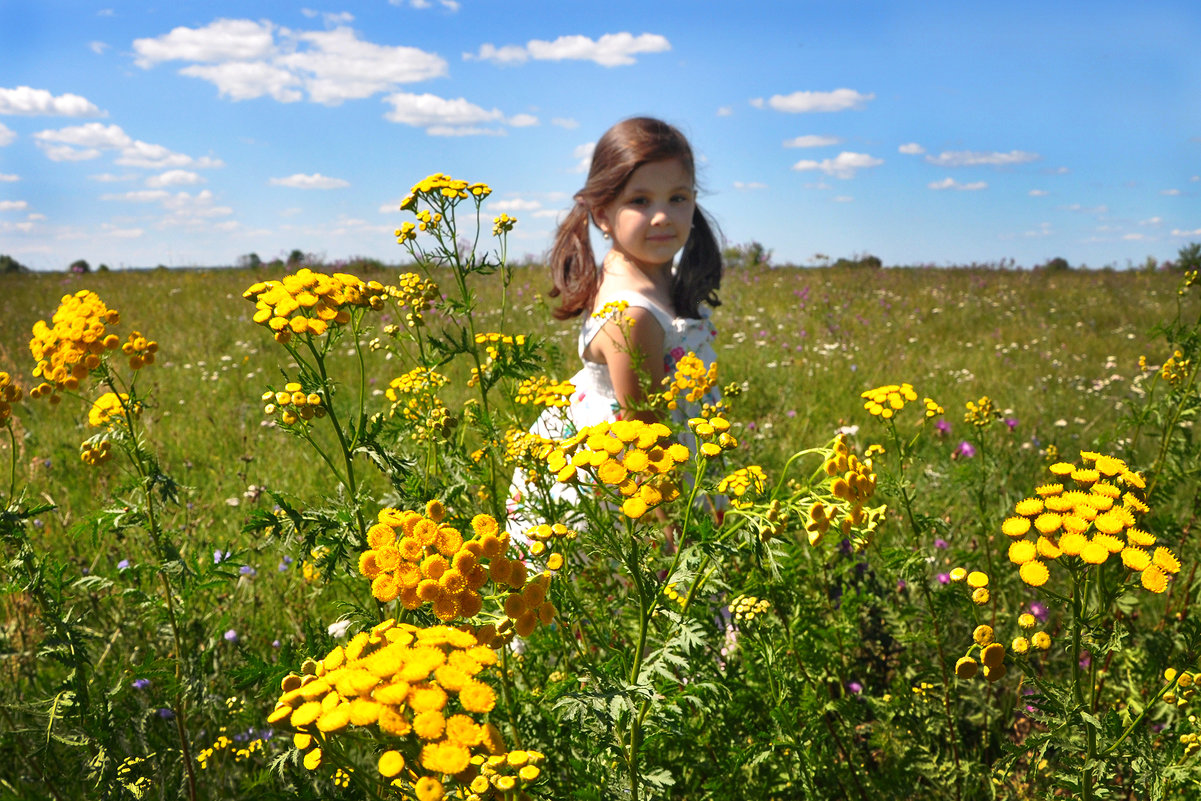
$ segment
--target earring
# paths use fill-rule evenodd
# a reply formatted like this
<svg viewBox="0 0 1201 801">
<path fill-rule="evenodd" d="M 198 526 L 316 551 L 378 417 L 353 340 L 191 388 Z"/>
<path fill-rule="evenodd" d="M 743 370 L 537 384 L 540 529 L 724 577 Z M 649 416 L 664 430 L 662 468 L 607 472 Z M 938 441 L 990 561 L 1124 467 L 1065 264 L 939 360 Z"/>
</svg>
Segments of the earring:
<svg viewBox="0 0 1201 801">
<path fill-rule="evenodd" d="M 602 238 L 607 241 L 610 239 L 610 234 L 606 231 L 602 231 Z"/>
</svg>

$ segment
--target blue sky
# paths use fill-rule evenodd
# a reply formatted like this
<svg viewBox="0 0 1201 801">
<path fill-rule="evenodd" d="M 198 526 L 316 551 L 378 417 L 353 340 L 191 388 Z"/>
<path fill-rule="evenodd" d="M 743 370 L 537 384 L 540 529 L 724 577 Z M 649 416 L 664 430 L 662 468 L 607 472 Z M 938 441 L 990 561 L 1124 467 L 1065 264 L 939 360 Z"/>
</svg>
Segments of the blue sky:
<svg viewBox="0 0 1201 801">
<path fill-rule="evenodd" d="M 116 267 L 223 265 L 253 251 L 266 260 L 299 249 L 333 261 L 362 255 L 399 263 L 404 255 L 391 233 L 406 217 L 395 208 L 410 186 L 432 171 L 489 183 L 495 191 L 485 211 L 518 217 L 509 252 L 539 257 L 548 246 L 557 217 L 580 187 L 591 143 L 616 120 L 641 113 L 662 117 L 686 131 L 700 160 L 701 199 L 731 243 L 762 242 L 780 263 L 873 253 L 889 265 L 995 262 L 1008 258 L 1028 267 L 1058 256 L 1094 267 L 1168 259 L 1201 235 L 1201 6 L 1194 0 L 1130 2 L 713 2 L 361 0 L 323 5 L 218 0 L 104 4 L 55 0 L 0 0 L 0 251 L 35 269 L 61 269 L 78 257 Z"/>
</svg>

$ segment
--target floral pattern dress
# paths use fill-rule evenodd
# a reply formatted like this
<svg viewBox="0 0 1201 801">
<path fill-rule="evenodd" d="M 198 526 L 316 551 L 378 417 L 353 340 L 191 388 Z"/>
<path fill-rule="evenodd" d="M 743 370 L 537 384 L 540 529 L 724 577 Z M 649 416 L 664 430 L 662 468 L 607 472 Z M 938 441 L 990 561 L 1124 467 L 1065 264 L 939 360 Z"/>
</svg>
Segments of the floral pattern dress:
<svg viewBox="0 0 1201 801">
<path fill-rule="evenodd" d="M 578 342 L 578 352 L 583 363 L 582 367 L 570 380 L 575 388 L 569 407 L 547 408 L 530 429 L 531 433 L 550 439 L 561 439 L 600 422 L 618 420 L 621 409 L 606 365 L 584 359 L 584 352 L 609 318 L 600 319 L 590 316 L 584 320 Z M 678 361 L 693 352 L 708 367 L 716 361 L 714 346 L 716 330 L 709 319 L 709 309 L 702 306 L 700 319 L 678 318 L 652 298 L 633 292 L 620 292 L 607 299 L 611 302 L 626 302 L 630 308 L 640 308 L 648 310 L 664 330 L 664 371 L 667 376 L 673 375 Z M 513 537 L 525 542 L 524 532 L 543 521 L 533 517 L 524 502 L 529 490 L 524 470 L 518 469 L 514 475 L 507 499 L 508 529 Z M 574 503 L 578 500 L 576 488 L 556 483 L 551 490 L 552 497 Z M 682 403 L 672 416 L 681 422 L 697 412 L 699 404 Z M 715 386 L 702 398 L 702 403 L 715 404 L 721 397 Z"/>
</svg>

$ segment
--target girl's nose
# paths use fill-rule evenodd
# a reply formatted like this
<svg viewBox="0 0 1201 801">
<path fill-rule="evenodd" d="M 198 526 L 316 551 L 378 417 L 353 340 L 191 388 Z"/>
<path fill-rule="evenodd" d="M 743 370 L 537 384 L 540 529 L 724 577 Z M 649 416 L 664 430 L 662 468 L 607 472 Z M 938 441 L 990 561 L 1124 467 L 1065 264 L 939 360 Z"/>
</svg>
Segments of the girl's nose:
<svg viewBox="0 0 1201 801">
<path fill-rule="evenodd" d="M 662 209 L 658 209 L 652 216 L 651 221 L 651 225 L 664 225 L 670 222 L 670 218 L 666 210 Z"/>
</svg>

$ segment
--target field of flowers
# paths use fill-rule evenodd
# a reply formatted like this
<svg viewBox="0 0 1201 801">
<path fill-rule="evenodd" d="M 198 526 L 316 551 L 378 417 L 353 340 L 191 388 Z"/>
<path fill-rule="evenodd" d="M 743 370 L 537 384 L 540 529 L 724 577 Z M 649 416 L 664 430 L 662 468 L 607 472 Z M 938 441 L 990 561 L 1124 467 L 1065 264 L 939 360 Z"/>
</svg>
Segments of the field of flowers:
<svg viewBox="0 0 1201 801">
<path fill-rule="evenodd" d="M 1201 786 L 1201 730 L 1191 705 L 1201 666 L 1201 633 L 1190 611 L 1200 550 L 1191 534 L 1201 507 L 1201 449 L 1194 440 L 1201 344 L 1201 293 L 1195 273 L 964 270 L 732 270 L 722 284 L 717 376 L 684 366 L 647 400 L 659 423 L 624 420 L 547 441 L 526 434 L 533 419 L 572 393 L 576 326 L 551 322 L 545 271 L 506 264 L 509 217 L 480 221 L 487 186 L 432 176 L 412 188 L 394 269 L 372 264 L 296 265 L 288 275 L 242 270 L 0 276 L 7 309 L 0 323 L 0 669 L 0 796 L 17 798 L 568 799 L 1014 798 L 1194 798 Z M 514 469 L 526 471 L 540 526 L 508 532 L 505 503 Z M 716 407 L 691 402 L 715 383 L 723 393 Z M 566 485 L 582 499 L 567 506 L 551 488 Z"/>
</svg>

